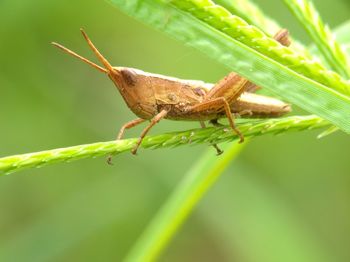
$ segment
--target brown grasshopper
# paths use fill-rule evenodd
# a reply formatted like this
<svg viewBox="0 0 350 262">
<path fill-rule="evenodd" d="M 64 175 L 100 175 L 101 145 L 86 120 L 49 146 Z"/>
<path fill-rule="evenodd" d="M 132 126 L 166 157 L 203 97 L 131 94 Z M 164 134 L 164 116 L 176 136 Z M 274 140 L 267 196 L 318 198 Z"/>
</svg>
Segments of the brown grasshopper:
<svg viewBox="0 0 350 262">
<path fill-rule="evenodd" d="M 135 146 L 131 152 L 135 154 L 143 139 L 152 127 L 162 119 L 199 121 L 204 128 L 204 121 L 208 120 L 215 125 L 220 118 L 227 117 L 229 124 L 232 129 L 239 137 L 242 143 L 244 138 L 240 131 L 236 127 L 234 121 L 233 113 L 242 117 L 275 117 L 283 115 L 291 110 L 289 105 L 279 100 L 269 97 L 251 93 L 260 88 L 237 74 L 232 72 L 215 84 L 210 84 L 195 80 L 186 80 L 155 74 L 145 72 L 137 69 L 124 67 L 114 67 L 104 58 L 91 41 L 85 32 L 81 29 L 83 35 L 88 44 L 99 60 L 103 64 L 104 68 L 79 55 L 57 43 L 51 43 L 73 56 L 78 58 L 100 71 L 107 74 L 109 78 L 113 81 L 128 106 L 139 118 L 126 123 L 120 129 L 117 139 L 121 139 L 124 133 L 125 129 L 129 129 L 147 120 L 150 121 L 149 125 L 143 130 Z M 281 30 L 273 37 L 282 44 L 287 46 L 290 44 L 287 30 Z M 215 144 L 213 145 L 217 150 L 218 154 L 223 153 Z"/>
</svg>

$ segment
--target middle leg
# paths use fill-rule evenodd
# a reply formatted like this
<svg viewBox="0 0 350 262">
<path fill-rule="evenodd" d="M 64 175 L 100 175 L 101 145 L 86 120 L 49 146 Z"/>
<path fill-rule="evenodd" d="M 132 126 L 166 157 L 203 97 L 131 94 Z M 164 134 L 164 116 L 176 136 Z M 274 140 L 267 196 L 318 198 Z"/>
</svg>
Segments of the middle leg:
<svg viewBox="0 0 350 262">
<path fill-rule="evenodd" d="M 210 123 L 211 124 L 215 127 L 223 127 L 224 125 L 218 122 L 218 119 L 213 119 L 209 121 Z"/>
<path fill-rule="evenodd" d="M 219 148 L 217 144 L 213 143 L 210 144 L 215 148 L 215 149 L 217 152 L 217 156 L 221 155 L 224 151 Z M 204 122 L 205 121 L 200 121 L 200 124 L 202 128 L 206 128 L 206 126 Z"/>
</svg>

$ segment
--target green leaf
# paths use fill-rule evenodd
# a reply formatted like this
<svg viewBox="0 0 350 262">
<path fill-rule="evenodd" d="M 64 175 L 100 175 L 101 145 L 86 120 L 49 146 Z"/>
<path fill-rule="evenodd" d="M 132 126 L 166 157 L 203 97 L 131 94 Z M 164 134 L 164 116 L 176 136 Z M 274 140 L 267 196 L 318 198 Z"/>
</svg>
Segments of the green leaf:
<svg viewBox="0 0 350 262">
<path fill-rule="evenodd" d="M 215 2 L 220 5 L 224 7 L 233 14 L 238 16 L 242 18 L 247 22 L 258 27 L 266 33 L 272 36 L 282 27 L 275 21 L 268 17 L 260 10 L 258 6 L 251 1 L 247 0 L 216 0 Z"/>
<path fill-rule="evenodd" d="M 262 12 L 259 7 L 249 0 L 216 0 L 215 2 L 224 7 L 231 13 L 240 17 L 244 19 L 248 23 L 255 26 L 264 31 L 267 35 L 272 36 L 278 32 L 282 27 L 279 23 L 272 19 Z M 292 42 L 290 47 L 308 57 L 310 57 L 309 53 L 305 46 L 292 37 L 291 38 Z"/>
<path fill-rule="evenodd" d="M 155 261 L 182 224 L 183 223 L 206 192 L 243 148 L 243 146 L 238 144 L 233 144 L 226 148 L 223 156 L 219 158 L 213 155 L 212 151 L 207 151 L 193 167 L 185 174 L 184 178 L 173 192 L 160 210 L 155 216 L 133 248 L 128 255 L 125 261 L 129 262 L 140 261 Z"/>
<path fill-rule="evenodd" d="M 283 28 L 279 23 L 269 17 L 256 5 L 252 1 L 248 0 L 218 0 L 214 2 L 224 7 L 231 13 L 240 17 L 244 19 L 248 23 L 257 27 L 264 31 L 268 36 L 274 36 L 277 32 Z M 290 36 L 292 42 L 290 47 L 301 53 L 305 56 L 309 58 L 310 56 L 309 52 L 304 45 L 297 40 Z"/>
<path fill-rule="evenodd" d="M 227 13 L 221 9 L 215 10 L 208 17 L 206 12 L 197 12 L 197 8 L 192 10 L 198 17 L 202 16 L 202 22 L 192 15 L 173 6 L 164 1 L 148 0 L 111 0 L 111 3 L 128 14 L 140 20 L 149 24 L 175 38 L 205 53 L 217 61 L 227 66 L 232 70 L 247 78 L 258 85 L 270 90 L 294 104 L 308 111 L 323 117 L 346 132 L 350 133 L 350 123 L 347 119 L 350 114 L 350 98 L 292 70 L 299 66 L 305 69 L 305 73 L 311 74 L 315 79 L 322 75 L 332 83 L 332 87 L 346 90 L 349 86 L 338 75 L 324 70 L 319 64 L 305 60 L 292 50 L 281 46 L 275 41 L 270 39 L 254 27 L 247 24 L 242 20 L 234 16 L 232 24 L 236 29 L 242 32 L 242 35 L 236 32 L 237 40 L 213 27 L 220 20 L 219 16 Z M 289 63 L 289 67 L 283 65 L 255 50 L 250 47 L 265 49 L 263 53 L 270 52 L 275 57 L 277 56 Z M 212 20 L 210 26 L 203 20 Z M 185 10 L 189 9 L 189 5 L 181 7 Z M 186 1 L 180 3 L 188 3 L 192 7 L 192 2 Z M 224 27 L 228 26 L 225 21 Z M 230 26 L 228 31 L 232 32 Z"/>
<path fill-rule="evenodd" d="M 299 20 L 308 33 L 311 37 L 323 56 L 325 61 L 329 64 L 332 69 L 342 75 L 343 77 L 350 78 L 350 64 L 349 57 L 346 55 L 345 48 L 343 47 L 336 41 L 335 36 L 327 25 L 324 24 L 320 16 L 311 1 L 303 0 L 285 0 L 285 2 L 293 13 Z"/>
</svg>

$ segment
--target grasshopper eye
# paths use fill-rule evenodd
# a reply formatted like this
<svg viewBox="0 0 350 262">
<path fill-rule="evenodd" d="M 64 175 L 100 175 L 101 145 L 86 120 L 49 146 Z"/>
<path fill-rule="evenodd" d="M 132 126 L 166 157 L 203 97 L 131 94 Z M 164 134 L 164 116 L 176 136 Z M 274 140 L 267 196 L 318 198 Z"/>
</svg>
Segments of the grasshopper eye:
<svg viewBox="0 0 350 262">
<path fill-rule="evenodd" d="M 135 85 L 137 81 L 137 77 L 135 72 L 133 70 L 129 69 L 122 69 L 120 72 L 124 80 L 128 86 L 133 86 Z"/>
</svg>

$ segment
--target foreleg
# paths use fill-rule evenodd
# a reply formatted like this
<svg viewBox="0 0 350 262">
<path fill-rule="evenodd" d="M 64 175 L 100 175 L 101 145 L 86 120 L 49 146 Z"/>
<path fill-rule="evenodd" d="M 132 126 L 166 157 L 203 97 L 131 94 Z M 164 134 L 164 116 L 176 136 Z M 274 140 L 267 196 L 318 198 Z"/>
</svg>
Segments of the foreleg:
<svg viewBox="0 0 350 262">
<path fill-rule="evenodd" d="M 162 111 L 155 116 L 153 117 L 155 118 L 151 119 L 150 123 L 142 132 L 135 146 L 132 150 L 131 152 L 134 154 L 136 154 L 139 147 L 143 139 L 151 128 L 167 115 L 168 111 L 164 109 Z"/>
<path fill-rule="evenodd" d="M 125 129 L 129 129 L 136 126 L 137 125 L 146 121 L 145 119 L 139 118 L 126 123 L 121 127 L 117 137 L 117 140 L 120 140 L 122 138 L 125 131 Z"/>
<path fill-rule="evenodd" d="M 120 129 L 117 137 L 116 140 L 118 140 L 122 139 L 123 135 L 125 131 L 125 129 L 129 129 L 136 126 L 137 125 L 147 120 L 139 118 L 137 119 L 135 119 L 124 124 Z M 111 165 L 112 165 L 112 154 L 109 154 L 107 158 L 107 163 Z"/>
</svg>

